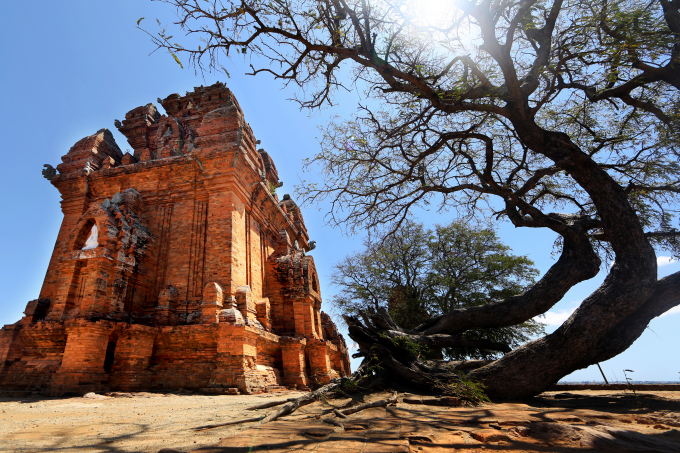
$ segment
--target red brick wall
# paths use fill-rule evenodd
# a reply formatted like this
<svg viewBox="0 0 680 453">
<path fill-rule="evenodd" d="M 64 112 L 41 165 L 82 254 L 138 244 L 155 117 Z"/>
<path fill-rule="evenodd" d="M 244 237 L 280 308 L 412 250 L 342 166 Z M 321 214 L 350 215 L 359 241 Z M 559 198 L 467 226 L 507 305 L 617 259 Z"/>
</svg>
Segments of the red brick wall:
<svg viewBox="0 0 680 453">
<path fill-rule="evenodd" d="M 306 348 L 306 340 L 323 338 L 319 315 L 320 297 L 312 258 L 304 255 L 309 238 L 300 212 L 289 197 L 280 202 L 269 186 L 279 184 L 277 171 L 268 153 L 257 151 L 255 138 L 231 92 L 220 83 L 209 87 L 199 87 L 185 96 L 169 95 L 162 103 L 169 116 L 161 116 L 152 103 L 129 111 L 119 128 L 134 150 L 134 155 L 123 155 L 107 129 L 79 141 L 62 159 L 58 175 L 51 180 L 62 196 L 63 220 L 40 294 L 40 314 L 30 313 L 22 323 L 4 328 L 0 333 L 0 388 L 47 389 L 54 394 L 108 389 L 196 389 L 236 387 L 245 392 L 263 391 L 276 382 L 278 373 L 287 384 L 305 387 L 309 382 L 307 362 L 326 371 L 347 356 L 346 350 L 330 352 L 322 341 Z M 206 306 L 202 288 L 214 282 L 222 286 L 223 305 Z M 80 250 L 94 223 L 99 228 L 98 247 L 87 251 Z M 239 321 L 230 304 L 238 294 L 243 325 L 228 324 Z M 264 297 L 269 298 L 270 329 L 264 304 L 255 309 Z"/>
</svg>

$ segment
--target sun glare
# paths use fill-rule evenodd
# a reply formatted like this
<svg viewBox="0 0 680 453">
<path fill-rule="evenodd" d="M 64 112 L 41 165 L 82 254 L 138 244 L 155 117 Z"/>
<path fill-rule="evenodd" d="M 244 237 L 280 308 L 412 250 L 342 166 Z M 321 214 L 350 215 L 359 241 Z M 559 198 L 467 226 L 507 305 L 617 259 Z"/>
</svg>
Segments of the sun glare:
<svg viewBox="0 0 680 453">
<path fill-rule="evenodd" d="M 432 27 L 430 30 L 434 32 L 434 29 L 447 30 L 445 39 L 441 36 L 435 38 L 433 44 L 445 42 L 449 44 L 456 43 L 465 47 L 472 45 L 479 45 L 479 30 L 475 27 L 471 27 L 468 21 L 458 21 L 462 12 L 456 5 L 455 0 L 404 0 L 400 9 L 401 13 L 414 25 Z M 454 29 L 450 27 L 457 22 L 459 26 Z"/>
<path fill-rule="evenodd" d="M 415 20 L 423 24 L 435 26 L 445 26 L 450 20 L 454 10 L 453 1 L 449 0 L 414 0 L 409 3 L 409 13 L 413 16 Z"/>
</svg>

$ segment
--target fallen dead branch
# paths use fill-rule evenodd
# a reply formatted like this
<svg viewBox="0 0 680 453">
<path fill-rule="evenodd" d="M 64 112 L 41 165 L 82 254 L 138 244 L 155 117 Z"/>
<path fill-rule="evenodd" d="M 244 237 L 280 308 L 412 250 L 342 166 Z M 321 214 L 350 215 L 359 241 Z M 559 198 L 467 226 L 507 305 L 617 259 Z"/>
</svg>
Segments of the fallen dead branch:
<svg viewBox="0 0 680 453">
<path fill-rule="evenodd" d="M 315 402 L 320 397 L 340 385 L 338 382 L 333 382 L 321 387 L 315 391 L 308 393 L 285 404 L 284 406 L 269 414 L 264 418 L 263 423 L 267 423 L 275 420 L 283 416 L 289 415 L 301 406 Z"/>
<path fill-rule="evenodd" d="M 271 422 L 281 417 L 291 414 L 300 407 L 314 402 L 323 397 L 326 393 L 340 389 L 340 387 L 343 383 L 343 379 L 335 379 L 329 383 L 314 391 L 297 398 L 290 399 L 281 407 L 264 416 L 219 424 L 209 425 L 193 428 L 198 431 L 202 430 L 231 425 L 256 421 L 261 421 L 262 424 Z M 343 414 L 352 413 L 368 408 L 387 404 L 389 403 L 379 404 L 380 402 L 376 402 L 362 405 L 343 410 Z M 350 379 L 355 381 L 362 378 L 367 371 L 367 368 L 364 363 L 353 373 Z M 280 405 L 281 401 L 268 403 L 250 408 L 249 410 L 254 410 L 258 408 L 272 407 Z M 392 399 L 396 402 L 396 396 Z"/>
<path fill-rule="evenodd" d="M 295 398 L 288 398 L 290 399 L 275 401 L 269 402 L 254 406 L 245 409 L 250 411 L 253 410 L 263 409 L 276 406 L 290 402 L 295 400 Z"/>
<path fill-rule="evenodd" d="M 267 423 L 292 413 L 298 408 L 303 405 L 309 404 L 319 399 L 329 392 L 340 389 L 346 379 L 335 379 L 329 383 L 314 391 L 306 394 L 285 404 L 283 407 L 269 414 L 263 419 L 262 423 Z M 351 375 L 350 380 L 356 381 L 364 377 L 367 371 L 366 361 L 364 361 L 355 372 Z"/>
<path fill-rule="evenodd" d="M 337 409 L 333 409 L 333 412 L 337 417 L 342 418 L 347 418 L 347 415 L 344 414 Z"/>
<path fill-rule="evenodd" d="M 227 426 L 232 425 L 252 422 L 256 422 L 264 419 L 265 417 L 263 416 L 258 417 L 246 419 L 236 421 L 232 421 L 218 424 L 207 425 L 191 428 L 195 431 L 199 431 L 211 429 L 219 427 Z"/>
<path fill-rule="evenodd" d="M 385 406 L 389 404 L 392 404 L 397 402 L 398 393 L 396 392 L 389 398 L 369 403 L 361 404 L 363 405 L 356 406 L 340 411 L 343 415 L 347 415 L 361 411 L 369 408 Z"/>
<path fill-rule="evenodd" d="M 344 431 L 344 424 L 339 421 L 338 420 L 331 417 L 326 418 L 320 419 L 325 423 L 337 426 L 343 429 Z"/>
</svg>

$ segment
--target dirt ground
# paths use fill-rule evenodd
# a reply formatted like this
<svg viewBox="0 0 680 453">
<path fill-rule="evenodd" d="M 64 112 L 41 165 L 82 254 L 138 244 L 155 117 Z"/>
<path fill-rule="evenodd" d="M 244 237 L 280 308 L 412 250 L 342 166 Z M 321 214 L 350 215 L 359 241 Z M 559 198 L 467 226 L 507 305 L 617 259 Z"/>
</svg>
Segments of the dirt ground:
<svg viewBox="0 0 680 453">
<path fill-rule="evenodd" d="M 354 404 L 348 399 L 321 401 L 301 408 L 292 415 L 266 425 L 251 423 L 196 431 L 192 428 L 262 415 L 273 409 L 246 411 L 246 407 L 302 395 L 294 392 L 244 396 L 171 395 L 136 393 L 128 397 L 70 398 L 0 398 L 0 452 L 157 452 L 165 447 L 182 452 L 195 451 L 208 452 L 303 451 L 357 453 L 473 451 L 533 452 L 638 451 L 680 452 L 680 392 L 647 392 L 575 391 L 571 392 L 550 392 L 527 400 L 468 407 L 433 405 L 434 398 L 403 394 L 395 406 L 369 409 L 339 420 L 343 428 L 323 423 L 322 418 L 331 416 L 332 405 L 340 408 Z M 384 398 L 388 393 L 365 396 L 366 402 Z"/>
<path fill-rule="evenodd" d="M 184 395 L 144 393 L 132 393 L 133 397 L 113 397 L 97 399 L 79 397 L 57 398 L 38 397 L 24 398 L 0 398 L 0 452 L 156 452 L 165 446 L 185 451 L 214 444 L 223 438 L 252 425 L 197 432 L 191 431 L 192 427 L 242 418 L 253 417 L 253 412 L 244 411 L 248 407 L 272 400 L 284 399 L 302 395 L 298 392 L 288 392 L 284 394 L 238 395 Z"/>
</svg>

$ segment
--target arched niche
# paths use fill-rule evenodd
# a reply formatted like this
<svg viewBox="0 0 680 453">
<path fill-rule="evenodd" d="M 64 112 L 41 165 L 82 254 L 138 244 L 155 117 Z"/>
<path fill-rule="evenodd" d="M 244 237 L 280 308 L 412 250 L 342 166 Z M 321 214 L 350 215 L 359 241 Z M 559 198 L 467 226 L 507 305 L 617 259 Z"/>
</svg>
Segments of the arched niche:
<svg viewBox="0 0 680 453">
<path fill-rule="evenodd" d="M 118 231 L 114 217 L 109 211 L 100 204 L 96 203 L 89 208 L 81 217 L 72 231 L 72 232 L 66 247 L 66 251 L 81 251 L 92 234 L 92 228 L 96 223 L 97 231 L 97 248 L 108 247 L 107 240 L 111 237 L 115 237 Z"/>
<path fill-rule="evenodd" d="M 91 247 L 93 234 L 97 234 L 95 239 L 99 246 L 99 228 L 96 223 L 95 219 L 91 218 L 86 220 L 80 227 L 74 239 L 72 246 L 72 250 L 78 251 L 79 250 L 91 250 L 97 247 Z"/>
<path fill-rule="evenodd" d="M 115 358 L 115 352 L 118 340 L 118 334 L 114 332 L 109 337 L 106 348 L 103 366 L 104 370 L 106 374 L 110 374 L 112 370 L 114 364 Z"/>
<path fill-rule="evenodd" d="M 318 278 L 316 274 L 317 273 L 313 273 L 311 277 L 311 286 L 313 291 L 320 294 Z"/>
<path fill-rule="evenodd" d="M 320 298 L 320 288 L 318 276 L 315 266 L 313 257 L 310 255 L 308 255 L 303 258 L 303 273 L 305 280 L 305 285 L 307 289 L 312 291 L 316 293 L 316 297 Z"/>
</svg>

